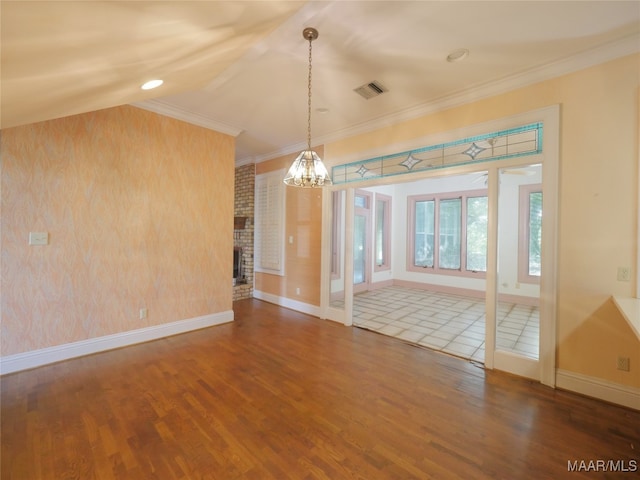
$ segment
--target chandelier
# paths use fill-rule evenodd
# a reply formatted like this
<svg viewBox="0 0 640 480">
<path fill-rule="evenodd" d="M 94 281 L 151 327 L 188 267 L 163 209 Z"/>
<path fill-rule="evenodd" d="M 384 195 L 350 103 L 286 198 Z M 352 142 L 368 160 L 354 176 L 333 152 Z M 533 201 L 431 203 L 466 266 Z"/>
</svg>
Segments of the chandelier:
<svg viewBox="0 0 640 480">
<path fill-rule="evenodd" d="M 312 41 L 318 38 L 318 31 L 314 28 L 308 27 L 303 30 L 303 37 L 309 41 L 308 91 L 307 149 L 302 151 L 293 162 L 284 179 L 284 183 L 291 186 L 306 187 L 314 187 L 328 185 L 332 183 L 327 170 L 317 153 L 311 149 L 311 94 L 312 90 L 311 86 L 312 82 Z"/>
</svg>

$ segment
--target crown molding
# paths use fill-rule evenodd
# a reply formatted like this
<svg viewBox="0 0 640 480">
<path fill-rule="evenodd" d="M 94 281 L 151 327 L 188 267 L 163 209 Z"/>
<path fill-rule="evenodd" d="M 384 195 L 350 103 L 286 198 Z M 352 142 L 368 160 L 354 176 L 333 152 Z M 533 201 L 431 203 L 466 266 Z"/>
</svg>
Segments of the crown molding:
<svg viewBox="0 0 640 480">
<path fill-rule="evenodd" d="M 640 32 L 618 40 L 558 61 L 524 71 L 495 81 L 482 84 L 388 115 L 365 122 L 315 138 L 314 144 L 319 145 L 330 143 L 431 114 L 508 92 L 520 88 L 571 73 L 629 55 L 640 52 Z M 295 152 L 305 147 L 307 144 L 299 143 L 263 155 L 238 159 L 236 166 L 248 159 L 249 163 L 258 163 Z"/>
<path fill-rule="evenodd" d="M 628 55 L 640 52 L 640 33 L 635 33 L 623 38 L 557 61 L 494 81 L 482 84 L 387 115 L 314 138 L 314 145 L 322 145 L 369 132 L 479 100 L 502 94 L 513 90 L 571 73 Z M 182 109 L 157 99 L 130 104 L 137 107 L 236 137 L 241 133 L 242 129 L 228 125 L 197 113 Z M 306 147 L 306 143 L 300 142 L 260 155 L 240 157 L 234 162 L 237 167 L 253 163 L 258 163 L 282 156 L 298 152 Z"/>
<path fill-rule="evenodd" d="M 257 163 L 254 159 L 253 157 L 245 157 L 243 158 L 235 161 L 235 166 L 236 168 L 248 165 Z"/>
<path fill-rule="evenodd" d="M 156 99 L 133 103 L 130 105 L 166 116 L 180 120 L 225 134 L 237 137 L 243 130 L 217 121 L 202 115 L 186 110 Z"/>
</svg>

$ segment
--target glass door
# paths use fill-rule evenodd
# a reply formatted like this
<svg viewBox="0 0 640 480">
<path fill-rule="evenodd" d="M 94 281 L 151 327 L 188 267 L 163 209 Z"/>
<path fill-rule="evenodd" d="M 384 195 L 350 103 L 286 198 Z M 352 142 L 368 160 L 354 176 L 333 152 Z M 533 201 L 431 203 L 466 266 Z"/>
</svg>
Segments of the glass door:
<svg viewBox="0 0 640 480">
<path fill-rule="evenodd" d="M 331 191 L 330 208 L 331 215 L 330 248 L 329 289 L 330 293 L 329 303 L 331 307 L 343 310 L 345 298 L 344 263 L 345 247 L 345 202 L 346 192 L 342 190 Z"/>
<path fill-rule="evenodd" d="M 540 379 L 539 362 L 540 338 L 540 284 L 542 257 L 542 164 L 498 169 L 498 215 L 497 292 L 495 306 L 495 344 L 494 367 L 526 377 Z"/>
<path fill-rule="evenodd" d="M 356 191 L 354 199 L 354 217 L 353 240 L 353 283 L 354 293 L 357 293 L 368 290 L 370 282 L 371 251 L 370 246 L 371 243 L 370 220 L 371 193 L 362 191 Z"/>
</svg>

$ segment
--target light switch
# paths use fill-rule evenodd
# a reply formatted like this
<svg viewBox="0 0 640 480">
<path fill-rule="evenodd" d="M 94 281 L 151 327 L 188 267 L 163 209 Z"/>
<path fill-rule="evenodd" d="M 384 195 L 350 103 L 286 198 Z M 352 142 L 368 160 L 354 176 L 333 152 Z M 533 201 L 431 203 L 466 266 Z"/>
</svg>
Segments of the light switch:
<svg viewBox="0 0 640 480">
<path fill-rule="evenodd" d="M 294 240 L 294 237 L 291 235 L 288 240 L 289 240 L 289 244 L 293 244 Z"/>
<path fill-rule="evenodd" d="M 48 245 L 48 232 L 30 232 L 29 235 L 29 245 Z"/>
</svg>

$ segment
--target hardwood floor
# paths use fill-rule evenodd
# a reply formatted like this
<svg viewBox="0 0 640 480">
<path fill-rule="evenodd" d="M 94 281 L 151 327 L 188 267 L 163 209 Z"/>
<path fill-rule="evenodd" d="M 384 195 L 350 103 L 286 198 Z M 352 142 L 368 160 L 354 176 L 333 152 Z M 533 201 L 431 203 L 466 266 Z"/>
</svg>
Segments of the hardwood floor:
<svg viewBox="0 0 640 480">
<path fill-rule="evenodd" d="M 217 479 L 361 479 L 366 480 L 448 478 L 475 479 L 535 479 L 636 477 L 637 473 L 613 474 L 593 470 L 568 472 L 569 461 L 577 468 L 602 459 L 622 470 L 640 469 L 640 412 L 542 386 L 528 380 L 479 368 L 468 362 L 375 333 L 320 320 L 256 300 L 242 300 L 234 304 L 236 322 L 1 377 L 2 480 L 60 479 Z"/>
</svg>

